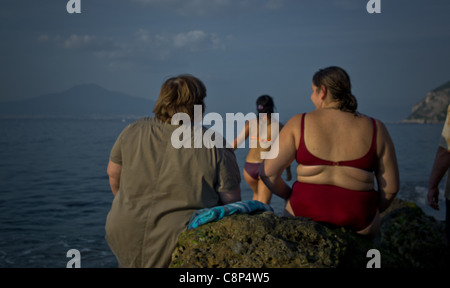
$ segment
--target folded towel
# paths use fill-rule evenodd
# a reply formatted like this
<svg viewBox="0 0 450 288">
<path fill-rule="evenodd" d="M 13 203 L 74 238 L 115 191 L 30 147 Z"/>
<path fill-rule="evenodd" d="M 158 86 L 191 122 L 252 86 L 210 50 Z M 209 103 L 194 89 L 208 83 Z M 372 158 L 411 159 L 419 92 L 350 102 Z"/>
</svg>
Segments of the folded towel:
<svg viewBox="0 0 450 288">
<path fill-rule="evenodd" d="M 210 222 L 217 221 L 227 216 L 234 214 L 245 214 L 251 213 L 257 211 L 274 211 L 272 207 L 259 201 L 253 200 L 248 200 L 246 201 L 241 201 L 229 204 L 222 206 L 218 206 L 211 208 L 207 208 L 201 209 L 195 212 L 191 218 L 188 225 L 188 230 L 196 228 L 202 225 Z"/>
</svg>

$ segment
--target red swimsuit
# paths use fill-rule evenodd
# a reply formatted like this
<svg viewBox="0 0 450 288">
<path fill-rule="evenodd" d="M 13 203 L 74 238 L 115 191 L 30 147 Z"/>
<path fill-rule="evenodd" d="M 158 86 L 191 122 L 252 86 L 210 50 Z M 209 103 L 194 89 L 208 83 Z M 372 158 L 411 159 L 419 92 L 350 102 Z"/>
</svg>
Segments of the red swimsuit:
<svg viewBox="0 0 450 288">
<path fill-rule="evenodd" d="M 351 190 L 332 185 L 313 184 L 303 183 L 296 181 L 293 186 L 290 201 L 295 216 L 307 217 L 317 222 L 324 222 L 350 228 L 356 230 L 361 230 L 367 227 L 372 221 L 376 213 L 377 209 L 378 194 L 375 190 L 367 191 L 359 191 Z M 322 159 L 315 156 L 309 152 L 305 144 L 304 137 L 304 125 L 305 113 L 302 117 L 300 144 L 296 156 L 297 163 L 304 165 L 329 165 L 348 166 L 357 168 L 372 172 L 376 166 L 376 122 L 372 118 L 373 128 L 373 133 L 371 146 L 368 152 L 362 157 L 358 159 L 347 161 L 334 162 Z"/>
</svg>

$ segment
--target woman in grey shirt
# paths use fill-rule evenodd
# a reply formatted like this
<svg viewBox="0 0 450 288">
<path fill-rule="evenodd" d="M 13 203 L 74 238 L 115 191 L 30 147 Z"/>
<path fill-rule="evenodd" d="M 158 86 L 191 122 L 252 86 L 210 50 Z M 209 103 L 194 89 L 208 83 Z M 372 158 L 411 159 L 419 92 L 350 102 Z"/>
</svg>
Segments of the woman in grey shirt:
<svg viewBox="0 0 450 288">
<path fill-rule="evenodd" d="M 179 234 L 185 230 L 191 216 L 196 210 L 234 202 L 241 200 L 240 191 L 240 173 L 233 150 L 215 147 L 187 148 L 175 148 L 171 141 L 172 134 L 179 126 L 171 125 L 171 119 L 177 113 L 186 113 L 193 121 L 194 117 L 194 105 L 201 105 L 204 113 L 204 99 L 206 95 L 206 88 L 200 80 L 190 75 L 181 75 L 169 79 L 164 83 L 154 109 L 155 117 L 141 119 L 129 125 L 121 132 L 112 149 L 107 170 L 114 199 L 106 221 L 106 239 L 118 261 L 119 267 L 168 267 L 172 253 L 176 245 Z M 193 138 L 196 133 L 191 133 Z"/>
</svg>

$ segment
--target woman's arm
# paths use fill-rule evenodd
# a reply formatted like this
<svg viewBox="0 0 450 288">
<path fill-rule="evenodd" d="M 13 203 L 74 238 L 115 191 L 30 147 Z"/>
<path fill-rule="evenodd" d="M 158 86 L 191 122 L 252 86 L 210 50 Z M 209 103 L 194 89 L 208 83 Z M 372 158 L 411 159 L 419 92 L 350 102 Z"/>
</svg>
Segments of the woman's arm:
<svg viewBox="0 0 450 288">
<path fill-rule="evenodd" d="M 220 200 L 223 205 L 232 203 L 236 202 L 241 201 L 241 190 L 239 185 L 238 187 L 230 191 L 222 192 L 219 193 Z"/>
<path fill-rule="evenodd" d="M 278 151 L 278 156 L 273 159 L 265 159 L 260 168 L 260 176 L 261 180 L 258 185 L 265 185 L 271 192 L 284 199 L 289 199 L 291 192 L 290 186 L 285 183 L 281 177 L 283 171 L 288 168 L 295 158 L 296 153 L 296 149 L 294 133 L 299 127 L 299 116 L 295 116 L 289 120 L 280 132 L 278 138 L 273 145 L 272 150 Z"/>
<path fill-rule="evenodd" d="M 291 181 L 292 180 L 292 176 L 291 167 L 289 164 L 288 167 L 286 169 L 286 179 L 287 181 Z M 280 121 L 280 132 L 284 126 Z"/>
<path fill-rule="evenodd" d="M 115 163 L 111 161 L 109 161 L 107 169 L 107 173 L 109 177 L 109 181 L 112 192 L 115 197 L 118 192 L 120 184 L 120 178 L 122 167 L 120 164 Z"/>
<path fill-rule="evenodd" d="M 237 149 L 242 143 L 243 142 L 249 137 L 249 123 L 248 120 L 245 124 L 244 129 L 242 129 L 242 130 L 234 141 L 232 147 L 233 151 Z"/>
<path fill-rule="evenodd" d="M 434 210 L 439 210 L 438 200 L 439 198 L 439 191 L 438 186 L 440 182 L 450 166 L 450 152 L 442 147 L 439 146 L 437 150 L 432 170 L 429 179 L 429 184 L 428 191 L 427 195 L 428 203 Z"/>
<path fill-rule="evenodd" d="M 378 132 L 377 139 L 378 139 L 377 144 L 378 166 L 375 172 L 376 180 L 377 178 L 378 191 L 380 195 L 379 205 L 379 211 L 382 212 L 389 207 L 399 190 L 399 173 L 397 159 L 394 145 L 388 131 L 382 122 L 377 121 Z"/>
</svg>

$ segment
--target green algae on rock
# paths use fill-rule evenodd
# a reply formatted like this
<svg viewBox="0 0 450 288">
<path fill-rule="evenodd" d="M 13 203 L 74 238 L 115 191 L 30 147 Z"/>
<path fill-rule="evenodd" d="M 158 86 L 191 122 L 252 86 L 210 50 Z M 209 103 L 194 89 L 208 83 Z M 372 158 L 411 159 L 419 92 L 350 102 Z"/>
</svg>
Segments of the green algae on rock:
<svg viewBox="0 0 450 288">
<path fill-rule="evenodd" d="M 445 243 L 444 224 L 425 214 L 414 204 L 396 199 L 388 212 L 383 213 L 380 233 L 374 241 L 367 239 L 351 231 L 333 226 L 324 225 L 302 217 L 292 218 L 280 217 L 271 212 L 265 212 L 253 215 L 233 215 L 216 222 L 205 224 L 195 229 L 186 231 L 180 235 L 178 244 L 172 255 L 170 267 L 175 268 L 342 268 L 365 268 L 369 260 L 367 252 L 373 248 L 380 251 L 382 268 L 441 267 L 448 264 L 448 248 Z"/>
</svg>

